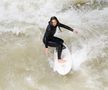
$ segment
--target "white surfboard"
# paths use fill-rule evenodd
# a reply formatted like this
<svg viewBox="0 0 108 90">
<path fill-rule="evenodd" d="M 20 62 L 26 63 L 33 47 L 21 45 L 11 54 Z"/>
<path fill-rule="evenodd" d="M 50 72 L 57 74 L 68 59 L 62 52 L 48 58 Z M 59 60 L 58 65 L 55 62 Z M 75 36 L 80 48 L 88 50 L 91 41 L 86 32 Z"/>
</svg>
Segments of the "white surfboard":
<svg viewBox="0 0 108 90">
<path fill-rule="evenodd" d="M 55 51 L 54 49 L 54 63 L 53 70 L 56 71 L 61 75 L 65 75 L 69 73 L 71 71 L 72 67 L 72 61 L 70 52 L 67 46 L 65 44 L 66 48 L 67 49 L 63 49 L 61 57 L 64 58 L 62 59 L 66 61 L 63 63 L 58 62 L 57 53 L 56 49 Z"/>
</svg>

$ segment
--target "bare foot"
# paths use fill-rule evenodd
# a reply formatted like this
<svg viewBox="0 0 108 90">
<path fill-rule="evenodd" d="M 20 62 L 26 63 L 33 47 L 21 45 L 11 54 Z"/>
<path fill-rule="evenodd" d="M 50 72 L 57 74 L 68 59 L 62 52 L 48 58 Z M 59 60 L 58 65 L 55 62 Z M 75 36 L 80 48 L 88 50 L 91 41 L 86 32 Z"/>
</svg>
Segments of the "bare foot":
<svg viewBox="0 0 108 90">
<path fill-rule="evenodd" d="M 67 62 L 65 60 L 61 59 L 58 60 L 59 63 L 62 63 Z"/>
</svg>

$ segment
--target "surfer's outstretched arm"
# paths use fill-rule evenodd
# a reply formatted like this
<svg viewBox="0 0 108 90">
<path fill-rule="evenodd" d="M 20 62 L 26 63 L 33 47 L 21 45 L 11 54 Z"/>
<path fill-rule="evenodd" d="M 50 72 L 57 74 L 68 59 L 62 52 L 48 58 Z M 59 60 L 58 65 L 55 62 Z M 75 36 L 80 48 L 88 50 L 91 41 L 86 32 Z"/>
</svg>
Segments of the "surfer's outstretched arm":
<svg viewBox="0 0 108 90">
<path fill-rule="evenodd" d="M 60 23 L 59 22 L 59 26 L 67 29 L 73 32 L 74 30 L 74 29 L 64 24 Z"/>
</svg>

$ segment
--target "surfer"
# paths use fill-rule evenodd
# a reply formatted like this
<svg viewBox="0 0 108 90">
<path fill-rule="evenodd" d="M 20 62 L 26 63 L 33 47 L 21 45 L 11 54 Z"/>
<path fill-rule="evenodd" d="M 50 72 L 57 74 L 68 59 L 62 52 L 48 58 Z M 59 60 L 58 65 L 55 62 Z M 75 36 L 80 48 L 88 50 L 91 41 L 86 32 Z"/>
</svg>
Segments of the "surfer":
<svg viewBox="0 0 108 90">
<path fill-rule="evenodd" d="M 56 30 L 57 26 L 61 31 L 60 27 L 66 28 L 67 29 L 73 32 L 78 33 L 77 31 L 66 25 L 59 22 L 60 21 L 56 18 L 58 17 L 52 16 L 54 17 L 51 17 L 49 22 L 48 23 L 48 27 L 47 25 L 46 31 L 43 38 L 43 42 L 45 45 L 45 54 L 48 55 L 48 46 L 52 47 L 56 47 L 57 52 L 58 60 L 59 63 L 63 63 L 66 61 L 61 58 L 62 50 L 66 48 L 63 44 L 64 42 L 64 40 L 60 38 L 54 36 L 55 32 L 56 34 Z"/>
</svg>

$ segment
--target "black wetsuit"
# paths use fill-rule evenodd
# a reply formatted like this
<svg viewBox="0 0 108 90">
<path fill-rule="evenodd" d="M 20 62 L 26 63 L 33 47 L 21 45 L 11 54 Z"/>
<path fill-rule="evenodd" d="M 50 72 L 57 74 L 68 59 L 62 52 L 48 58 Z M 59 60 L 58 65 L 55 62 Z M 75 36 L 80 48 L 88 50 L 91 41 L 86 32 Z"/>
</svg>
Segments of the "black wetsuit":
<svg viewBox="0 0 108 90">
<path fill-rule="evenodd" d="M 46 31 L 43 38 L 43 43 L 45 44 L 45 48 L 48 48 L 48 46 L 55 47 L 56 47 L 58 54 L 58 59 L 62 59 L 61 58 L 62 49 L 66 47 L 63 45 L 64 40 L 63 40 L 59 38 L 54 36 L 54 35 L 56 31 L 57 26 L 60 28 L 61 27 L 65 28 L 71 31 L 72 31 L 74 30 L 70 27 L 61 23 L 60 23 L 56 26 L 55 27 L 49 24 L 46 29 Z"/>
</svg>

